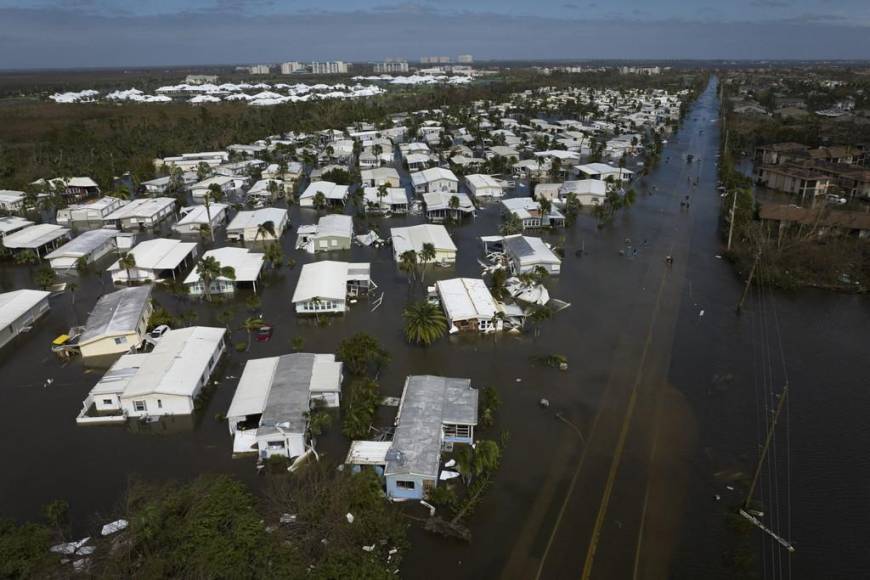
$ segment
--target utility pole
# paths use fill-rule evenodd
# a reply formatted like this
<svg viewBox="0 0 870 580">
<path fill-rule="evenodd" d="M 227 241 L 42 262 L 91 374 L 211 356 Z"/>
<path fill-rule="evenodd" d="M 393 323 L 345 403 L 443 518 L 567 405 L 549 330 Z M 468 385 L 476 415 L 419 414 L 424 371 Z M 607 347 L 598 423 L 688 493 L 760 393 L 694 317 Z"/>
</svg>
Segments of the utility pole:
<svg viewBox="0 0 870 580">
<path fill-rule="evenodd" d="M 749 273 L 745 287 L 740 300 L 736 308 L 736 312 L 738 315 L 741 313 L 743 305 L 748 294 L 754 275 L 755 271 L 760 260 L 761 254 L 761 249 L 759 248 L 756 253 L 754 261 Z"/>
<path fill-rule="evenodd" d="M 731 250 L 733 232 L 735 219 L 737 196 L 738 198 L 738 190 L 734 190 L 732 193 L 733 198 L 732 202 L 732 206 L 730 212 L 730 218 L 728 238 L 726 250 L 729 251 Z"/>
<path fill-rule="evenodd" d="M 777 423 L 785 404 L 789 389 L 789 385 L 786 381 L 771 423 L 768 428 L 764 444 L 762 448 L 752 481 L 748 490 L 746 498 L 743 505 L 739 511 L 739 514 L 771 537 L 790 552 L 794 552 L 796 547 L 787 539 L 780 536 L 771 529 L 764 525 L 758 517 L 750 513 L 752 497 L 758 481 Z"/>
</svg>

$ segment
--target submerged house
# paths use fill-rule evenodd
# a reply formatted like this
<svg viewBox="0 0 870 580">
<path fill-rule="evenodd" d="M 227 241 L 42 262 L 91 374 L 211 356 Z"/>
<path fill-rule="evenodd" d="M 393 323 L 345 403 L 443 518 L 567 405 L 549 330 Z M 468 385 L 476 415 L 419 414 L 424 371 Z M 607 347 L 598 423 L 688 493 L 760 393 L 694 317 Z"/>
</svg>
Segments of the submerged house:
<svg viewBox="0 0 870 580">
<path fill-rule="evenodd" d="M 9 292 L 0 293 L 0 347 L 4 346 L 21 333 L 26 332 L 42 316 L 50 309 L 49 300 L 50 292 L 25 289 L 21 289 Z"/>
<path fill-rule="evenodd" d="M 383 472 L 387 497 L 395 499 L 424 499 L 437 485 L 439 479 L 442 449 L 451 449 L 454 443 L 473 444 L 478 415 L 478 391 L 471 387 L 470 379 L 424 375 L 407 377 L 395 422 L 395 430 L 392 442 L 353 441 L 346 463 L 353 465 L 371 465 Z"/>
<path fill-rule="evenodd" d="M 461 192 L 452 193 L 448 192 L 435 191 L 424 193 L 423 196 L 427 218 L 432 221 L 437 222 L 443 221 L 448 218 L 457 219 L 465 215 L 474 215 L 475 211 L 475 207 L 468 195 Z"/>
<path fill-rule="evenodd" d="M 106 196 L 88 203 L 78 204 L 72 204 L 65 208 L 58 209 L 56 216 L 56 220 L 59 225 L 81 227 L 102 227 L 107 216 L 129 203 L 117 197 Z"/>
<path fill-rule="evenodd" d="M 161 223 L 174 215 L 176 200 L 170 197 L 156 197 L 152 198 L 141 198 L 133 200 L 104 217 L 104 221 L 109 224 L 114 224 L 124 230 L 132 230 L 153 229 Z"/>
<path fill-rule="evenodd" d="M 129 417 L 153 417 L 167 415 L 188 415 L 194 412 L 197 397 L 208 383 L 226 348 L 224 337 L 227 329 L 198 326 L 167 331 L 159 340 L 153 351 L 148 353 L 124 355 L 116 362 L 89 393 L 77 420 L 78 424 L 122 421 Z"/>
<path fill-rule="evenodd" d="M 471 194 L 476 198 L 502 198 L 504 193 L 502 184 L 494 178 L 489 175 L 483 174 L 472 174 L 465 177 L 466 183 Z"/>
<path fill-rule="evenodd" d="M 5 216 L 0 218 L 0 243 L 2 243 L 7 236 L 30 226 L 34 225 L 34 222 L 18 216 Z"/>
<path fill-rule="evenodd" d="M 61 226 L 53 224 L 37 224 L 27 226 L 12 233 L 4 235 L 2 242 L 7 249 L 23 251 L 32 250 L 39 256 L 43 256 L 46 252 L 56 247 L 64 240 L 69 238 L 70 230 Z"/>
<path fill-rule="evenodd" d="M 197 205 L 180 209 L 181 218 L 172 226 L 173 231 L 183 235 L 198 234 L 202 231 L 203 226 L 207 226 L 213 231 L 225 223 L 227 213 L 228 205 L 221 203 L 211 203 L 208 208 L 203 205 Z"/>
<path fill-rule="evenodd" d="M 512 274 L 517 275 L 532 272 L 538 267 L 543 267 L 550 275 L 559 275 L 561 266 L 561 260 L 541 238 L 518 234 L 507 236 L 485 236 L 481 238 L 484 244 L 484 253 L 497 252 L 502 252 L 506 260 Z"/>
<path fill-rule="evenodd" d="M 499 305 L 482 279 L 464 278 L 455 278 L 446 280 L 440 280 L 435 283 L 436 292 L 446 316 L 451 333 L 466 331 L 487 332 L 499 331 L 503 329 L 503 320 L 499 314 L 500 310 Z"/>
<path fill-rule="evenodd" d="M 246 364 L 227 414 L 230 434 L 234 437 L 233 453 L 256 452 L 261 459 L 277 456 L 293 458 L 304 454 L 308 445 L 308 421 L 310 411 L 318 405 L 338 407 L 340 403 L 341 384 L 343 379 L 341 362 L 337 362 L 332 354 L 295 353 L 274 357 L 249 360 Z"/>
<path fill-rule="evenodd" d="M 534 229 L 544 227 L 549 227 L 564 226 L 566 217 L 553 207 L 546 213 L 542 211 L 541 204 L 537 201 L 530 197 L 518 197 L 516 198 L 502 199 L 501 203 L 506 213 L 515 216 L 519 221 L 523 229 Z"/>
<path fill-rule="evenodd" d="M 401 263 L 401 256 L 404 252 L 413 250 L 419 255 L 422 251 L 425 244 L 432 244 L 435 250 L 436 256 L 434 262 L 443 265 L 453 264 L 456 260 L 457 248 L 445 227 L 439 224 L 422 224 L 414 226 L 391 228 L 391 234 L 395 263 Z"/>
<path fill-rule="evenodd" d="M 286 209 L 270 207 L 248 211 L 239 211 L 227 227 L 227 239 L 235 241 L 272 241 L 280 239 L 288 225 L 289 214 Z M 262 227 L 268 223 L 272 223 L 275 235 L 273 236 Z"/>
<path fill-rule="evenodd" d="M 12 213 L 16 213 L 24 209 L 25 193 L 20 191 L 8 190 L 0 190 L 0 211 Z"/>
<path fill-rule="evenodd" d="M 78 266 L 79 260 L 83 260 L 88 264 L 93 263 L 117 248 L 115 237 L 119 234 L 118 230 L 105 228 L 86 231 L 48 254 L 44 257 L 49 261 L 51 268 L 57 271 L 71 270 Z"/>
<path fill-rule="evenodd" d="M 150 240 L 142 241 L 129 251 L 135 261 L 135 266 L 127 270 L 120 265 L 120 259 L 108 267 L 113 283 L 125 283 L 151 281 L 156 281 L 168 278 L 176 279 L 182 272 L 197 256 L 197 242 L 183 242 L 175 239 L 155 238 Z"/>
<path fill-rule="evenodd" d="M 353 233 L 353 220 L 350 215 L 330 214 L 320 218 L 317 225 L 299 226 L 296 248 L 305 250 L 310 253 L 314 253 L 347 250 L 351 248 Z"/>
<path fill-rule="evenodd" d="M 303 265 L 292 300 L 297 314 L 344 313 L 347 309 L 347 299 L 367 294 L 370 290 L 376 287 L 371 278 L 370 263 L 353 263 L 334 261 L 321 261 Z"/>
<path fill-rule="evenodd" d="M 405 188 L 401 187 L 390 187 L 386 188 L 383 196 L 381 190 L 377 187 L 365 187 L 363 190 L 364 208 L 365 213 L 379 213 L 406 214 L 408 211 L 408 197 Z"/>
<path fill-rule="evenodd" d="M 458 192 L 458 184 L 459 180 L 451 170 L 440 167 L 436 167 L 413 173 L 410 175 L 414 189 L 417 194 L 436 192 L 443 192 L 454 193 Z"/>
<path fill-rule="evenodd" d="M 151 297 L 151 286 L 147 285 L 122 289 L 105 295 L 99 299 L 88 317 L 77 343 L 81 356 L 85 358 L 123 353 L 139 348 L 144 341 L 149 320 L 152 312 Z"/>
<path fill-rule="evenodd" d="M 206 251 L 201 258 L 213 257 L 222 267 L 233 267 L 235 278 L 220 276 L 211 282 L 210 294 L 230 294 L 234 293 L 239 284 L 250 285 L 256 293 L 256 283 L 259 278 L 264 262 L 264 254 L 251 252 L 245 248 L 225 247 Z M 195 267 L 185 279 L 184 283 L 188 289 L 188 293 L 193 296 L 201 296 L 205 294 L 204 286 Z"/>
<path fill-rule="evenodd" d="M 299 197 L 299 207 L 315 207 L 315 198 L 319 192 L 323 195 L 326 205 L 344 205 L 348 196 L 349 187 L 346 185 L 341 185 L 327 181 L 317 181 L 311 183 Z"/>
</svg>

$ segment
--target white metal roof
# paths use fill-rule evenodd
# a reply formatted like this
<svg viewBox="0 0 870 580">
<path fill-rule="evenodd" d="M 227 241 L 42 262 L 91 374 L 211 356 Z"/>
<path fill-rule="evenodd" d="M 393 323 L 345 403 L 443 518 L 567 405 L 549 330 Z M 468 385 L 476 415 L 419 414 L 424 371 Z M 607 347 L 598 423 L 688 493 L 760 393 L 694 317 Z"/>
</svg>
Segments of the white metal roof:
<svg viewBox="0 0 870 580">
<path fill-rule="evenodd" d="M 151 285 L 146 285 L 121 289 L 101 296 L 90 313 L 86 322 L 84 331 L 78 342 L 82 344 L 109 336 L 131 333 L 136 330 L 141 318 L 150 298 L 152 289 Z"/>
<path fill-rule="evenodd" d="M 402 187 L 390 187 L 386 188 L 386 196 L 379 198 L 379 189 L 376 187 L 364 187 L 363 192 L 365 202 L 377 205 L 382 203 L 390 205 L 400 205 L 409 203 L 406 190 Z"/>
<path fill-rule="evenodd" d="M 134 256 L 137 268 L 153 270 L 173 270 L 198 246 L 195 242 L 182 242 L 178 240 L 161 238 L 157 238 L 140 242 L 130 251 Z M 107 269 L 113 271 L 121 269 L 117 261 Z"/>
<path fill-rule="evenodd" d="M 47 292 L 28 289 L 21 289 L 0 294 L 0 329 L 4 329 L 16 320 L 34 307 L 42 300 L 51 294 Z"/>
<path fill-rule="evenodd" d="M 123 392 L 130 380 L 137 373 L 139 368 L 150 354 L 144 353 L 138 354 L 126 354 L 120 357 L 109 369 L 95 386 L 88 392 L 91 396 L 111 394 L 115 394 L 119 395 Z"/>
<path fill-rule="evenodd" d="M 19 216 L 7 216 L 5 217 L 0 217 L 0 236 L 4 236 L 12 232 L 25 228 L 34 224 L 35 223 Z"/>
<path fill-rule="evenodd" d="M 172 207 L 176 202 L 175 198 L 165 197 L 156 197 L 154 198 L 144 198 L 134 199 L 124 206 L 107 215 L 104 219 L 108 221 L 135 218 L 150 218 L 163 211 L 168 207 Z"/>
<path fill-rule="evenodd" d="M 197 390 L 200 380 L 208 367 L 227 329 L 198 326 L 168 331 L 163 335 L 155 348 L 143 361 L 138 371 L 130 380 L 122 395 L 125 398 L 154 394 L 162 394 L 184 396 L 192 396 Z"/>
<path fill-rule="evenodd" d="M 287 214 L 287 210 L 279 208 L 269 207 L 255 210 L 238 212 L 234 218 L 227 227 L 227 231 L 241 231 L 250 228 L 255 228 L 268 221 L 273 222 L 277 230 L 285 221 Z"/>
<path fill-rule="evenodd" d="M 318 237 L 323 236 L 337 236 L 350 238 L 353 234 L 353 220 L 350 215 L 329 214 L 320 218 L 317 227 L 317 233 Z"/>
<path fill-rule="evenodd" d="M 347 291 L 348 271 L 352 268 L 356 270 L 363 269 L 370 270 L 370 263 L 352 263 L 336 261 L 320 261 L 303 265 L 292 300 L 293 303 L 303 302 L 315 298 L 342 300 L 346 298 Z"/>
<path fill-rule="evenodd" d="M 65 236 L 71 231 L 67 228 L 53 224 L 35 224 L 5 236 L 3 240 L 3 245 L 11 249 L 36 249 Z"/>
<path fill-rule="evenodd" d="M 235 282 L 253 282 L 257 280 L 263 265 L 264 254 L 250 252 L 247 248 L 226 247 L 206 251 L 201 258 L 214 257 L 222 267 L 232 267 L 235 271 Z M 198 282 L 200 278 L 195 267 L 183 282 L 187 284 L 192 284 Z"/>
<path fill-rule="evenodd" d="M 454 278 L 436 282 L 437 290 L 449 319 L 455 321 L 474 319 L 491 319 L 497 311 L 496 303 L 485 283 L 482 279 L 464 278 Z"/>
<path fill-rule="evenodd" d="M 458 179 L 452 171 L 448 169 L 440 167 L 434 167 L 410 174 L 412 181 L 415 186 L 440 180 L 446 180 L 453 181 L 458 183 Z"/>
<path fill-rule="evenodd" d="M 102 229 L 88 230 L 46 255 L 45 258 L 52 260 L 58 258 L 77 258 L 87 256 L 104 246 L 108 242 L 113 239 L 120 233 L 114 229 Z"/>
<path fill-rule="evenodd" d="M 226 416 L 230 418 L 259 414 L 263 412 L 271 385 L 276 366 L 280 357 L 265 358 L 248 360 L 245 366 Z"/>
<path fill-rule="evenodd" d="M 346 464 L 357 465 L 385 465 L 387 453 L 392 445 L 392 441 L 365 441 L 359 440 L 352 442 L 345 461 Z"/>
<path fill-rule="evenodd" d="M 472 174 L 466 176 L 466 181 L 475 188 L 495 188 L 502 189 L 502 185 L 490 175 L 482 174 Z"/>
<path fill-rule="evenodd" d="M 506 253 L 513 258 L 518 260 L 522 265 L 545 264 L 560 264 L 561 260 L 556 255 L 544 242 L 541 238 L 526 236 L 518 235 L 506 236 L 503 240 L 503 246 Z"/>
<path fill-rule="evenodd" d="M 413 250 L 419 253 L 423 248 L 424 243 L 432 243 L 436 250 L 447 251 L 456 251 L 457 249 L 446 228 L 439 224 L 421 224 L 414 226 L 391 228 L 391 234 L 395 256 L 399 256 L 406 251 Z"/>
<path fill-rule="evenodd" d="M 462 192 L 451 192 L 436 191 L 423 193 L 423 197 L 427 211 L 446 210 L 450 208 L 450 202 L 451 198 L 456 197 L 458 201 L 458 205 L 457 210 L 464 212 L 473 212 L 475 207 L 468 195 Z"/>
<path fill-rule="evenodd" d="M 209 224 L 209 211 L 213 221 L 216 218 L 229 207 L 227 204 L 219 203 L 211 203 L 208 209 L 205 205 L 196 205 L 181 209 L 183 217 L 177 221 L 173 228 L 174 230 L 180 226 L 195 224 Z"/>
<path fill-rule="evenodd" d="M 314 198 L 317 193 L 322 193 L 327 199 L 338 200 L 343 200 L 347 197 L 348 191 L 348 186 L 342 185 L 327 181 L 318 181 L 310 183 L 304 192 L 300 195 L 300 199 Z"/>
</svg>

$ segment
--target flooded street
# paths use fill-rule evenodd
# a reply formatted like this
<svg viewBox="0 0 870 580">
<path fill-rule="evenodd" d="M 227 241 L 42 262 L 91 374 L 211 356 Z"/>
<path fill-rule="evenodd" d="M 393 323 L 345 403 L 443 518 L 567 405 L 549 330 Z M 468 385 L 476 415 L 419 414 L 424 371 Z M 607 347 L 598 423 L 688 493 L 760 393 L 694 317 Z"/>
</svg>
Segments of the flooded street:
<svg viewBox="0 0 870 580">
<path fill-rule="evenodd" d="M 777 528 L 798 546 L 791 563 L 794 578 L 857 578 L 870 573 L 870 558 L 855 539 L 867 536 L 870 428 L 864 416 L 870 407 L 868 339 L 870 335 L 869 299 L 811 291 L 767 297 L 774 310 L 763 311 L 753 295 L 742 317 L 733 312 L 743 287 L 730 265 L 720 259 L 716 163 L 719 141 L 715 79 L 664 148 L 661 166 L 635 184 L 639 201 L 602 230 L 584 213 L 571 228 L 543 235 L 554 245 L 564 236 L 565 255 L 561 275 L 547 281 L 551 295 L 573 305 L 542 324 L 540 336 L 451 336 L 426 349 L 408 346 L 402 333 L 402 307 L 421 294 L 395 266 L 390 248 L 364 248 L 324 255 L 323 259 L 369 261 L 384 302 L 374 313 L 365 300 L 323 327 L 295 317 L 290 300 L 302 264 L 314 258 L 295 249 L 295 226 L 317 222 L 314 210 L 290 209 L 294 231 L 282 238 L 284 252 L 299 263 L 267 277 L 260 293 L 265 320 L 276 326 L 270 343 L 254 343 L 249 353 L 229 352 L 216 389 L 201 413 L 138 427 L 78 427 L 74 421 L 82 402 L 102 371 L 87 371 L 77 359 L 65 365 L 50 352 L 50 341 L 84 319 L 102 292 L 112 289 L 107 273 L 82 277 L 76 294 L 52 297 L 52 310 L 35 328 L 0 351 L 0 458 L 0 515 L 37 519 L 40 506 L 57 497 L 69 500 L 74 528 L 81 530 L 105 519 L 122 500 L 129 478 L 185 480 L 202 473 L 230 473 L 257 487 L 254 459 L 231 459 L 232 442 L 223 417 L 246 359 L 289 353 L 292 337 L 304 338 L 304 352 L 334 352 L 340 340 L 360 330 L 376 336 L 393 357 L 380 376 L 382 395 L 400 396 L 405 375 L 427 373 L 471 378 L 474 387 L 494 386 L 503 400 L 498 427 L 479 436 L 495 439 L 501 430 L 511 433 L 495 483 L 470 519 L 472 543 L 465 544 L 411 530 L 413 549 L 404 562 L 402 577 L 507 578 L 731 578 L 723 560 L 726 509 L 741 502 L 740 487 L 730 492 L 721 472 L 752 472 L 761 435 L 757 388 L 760 320 L 779 323 L 788 378 L 773 370 L 773 380 L 791 384 L 789 415 L 775 443 L 777 465 L 784 469 L 788 447 L 790 482 L 782 470 L 778 486 L 760 484 L 767 512 L 779 505 Z M 497 234 L 501 214 L 494 204 L 452 231 L 459 253 L 455 269 L 429 268 L 425 282 L 460 276 L 480 277 L 481 235 Z M 155 289 L 154 300 L 175 314 L 194 308 L 198 324 L 220 326 L 216 316 L 225 307 L 198 303 Z M 35 287 L 26 268 L 4 264 L 0 276 L 1 288 Z M 789 565 L 753 530 L 760 571 Z M 530 365 L 529 356 L 564 353 L 570 366 L 566 372 Z M 232 343 L 247 339 L 240 327 L 249 290 L 238 293 Z M 424 221 L 422 216 L 370 220 L 387 228 Z M 334 436 L 323 448 L 340 457 L 346 449 Z M 640 251 L 633 257 L 619 255 L 628 242 Z M 680 200 L 691 195 L 691 209 L 681 211 Z M 356 218 L 357 234 L 365 231 L 364 220 Z"/>
</svg>

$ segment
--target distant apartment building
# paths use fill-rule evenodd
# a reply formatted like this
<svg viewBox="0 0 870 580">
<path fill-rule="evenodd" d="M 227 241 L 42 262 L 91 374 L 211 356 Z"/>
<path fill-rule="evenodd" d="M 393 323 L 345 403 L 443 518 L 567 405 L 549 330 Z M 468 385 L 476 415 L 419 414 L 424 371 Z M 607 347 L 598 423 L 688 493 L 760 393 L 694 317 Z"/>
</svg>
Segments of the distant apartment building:
<svg viewBox="0 0 870 580">
<path fill-rule="evenodd" d="M 472 64 L 474 61 L 473 56 L 469 54 L 462 54 L 457 57 L 457 62 L 461 64 Z"/>
<path fill-rule="evenodd" d="M 327 62 L 312 62 L 310 66 L 312 74 L 345 74 L 349 72 L 349 64 L 342 61 L 331 61 Z"/>
<path fill-rule="evenodd" d="M 248 68 L 249 73 L 253 75 L 266 75 L 270 74 L 270 65 L 253 65 Z"/>
<path fill-rule="evenodd" d="M 218 82 L 218 75 L 191 74 L 186 76 L 185 80 L 185 84 L 193 85 L 212 84 Z"/>
<path fill-rule="evenodd" d="M 291 74 L 299 72 L 304 72 L 305 67 L 302 63 L 295 61 L 281 63 L 280 68 L 281 74 Z"/>
<path fill-rule="evenodd" d="M 657 75 L 661 73 L 661 68 L 657 66 L 653 67 L 634 67 L 624 66 L 620 68 L 620 74 L 632 74 L 653 75 Z"/>
<path fill-rule="evenodd" d="M 383 62 L 374 64 L 374 72 L 379 74 L 388 73 L 407 73 L 409 70 L 408 62 L 404 60 L 398 60 L 388 59 Z"/>
<path fill-rule="evenodd" d="M 446 56 L 427 56 L 421 58 L 420 61 L 423 64 L 448 64 L 451 62 L 450 57 Z"/>
</svg>

